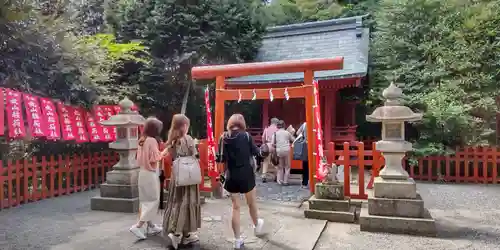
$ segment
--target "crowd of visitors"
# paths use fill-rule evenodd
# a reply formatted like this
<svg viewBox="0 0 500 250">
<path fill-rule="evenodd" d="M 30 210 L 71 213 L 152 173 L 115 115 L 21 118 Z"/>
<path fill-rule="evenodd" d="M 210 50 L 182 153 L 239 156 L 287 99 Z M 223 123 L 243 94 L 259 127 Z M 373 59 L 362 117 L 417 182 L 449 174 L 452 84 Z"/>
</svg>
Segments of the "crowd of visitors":
<svg viewBox="0 0 500 250">
<path fill-rule="evenodd" d="M 198 158 L 198 154 L 194 140 L 188 133 L 190 122 L 184 114 L 177 114 L 173 116 L 164 151 L 160 150 L 163 144 L 160 136 L 163 126 L 162 122 L 153 117 L 147 119 L 138 145 L 137 160 L 140 167 L 138 182 L 140 209 L 139 221 L 128 230 L 140 240 L 146 239 L 148 235 L 152 235 L 162 233 L 165 238 L 170 240 L 172 247 L 176 249 L 181 245 L 191 244 L 199 241 L 197 232 L 201 225 L 201 215 L 199 185 L 202 179 Z M 307 140 L 305 122 L 296 132 L 290 125 L 286 130 L 284 121 L 275 118 L 271 119 L 271 125 L 264 130 L 262 137 L 263 144 L 259 148 L 255 143 L 252 137 L 247 131 L 245 119 L 241 114 L 233 114 L 228 120 L 226 130 L 220 138 L 216 161 L 223 164 L 225 169 L 220 179 L 226 192 L 228 192 L 232 202 L 232 215 L 231 222 L 234 235 L 234 249 L 240 249 L 244 244 L 240 229 L 241 200 L 239 194 L 244 194 L 256 236 L 261 236 L 264 225 L 264 219 L 259 217 L 256 199 L 256 157 L 262 159 L 262 181 L 266 182 L 270 179 L 268 174 L 271 168 L 276 168 L 276 182 L 281 185 L 288 185 L 291 167 L 290 155 L 291 144 L 294 144 L 293 159 L 302 160 L 306 167 L 303 176 L 302 186 L 307 188 L 308 182 L 307 159 Z M 160 199 L 162 195 L 161 180 L 162 174 L 161 161 L 168 155 L 173 161 L 168 191 L 167 207 L 164 209 L 162 226 L 153 223 L 153 217 L 162 206 Z"/>
</svg>

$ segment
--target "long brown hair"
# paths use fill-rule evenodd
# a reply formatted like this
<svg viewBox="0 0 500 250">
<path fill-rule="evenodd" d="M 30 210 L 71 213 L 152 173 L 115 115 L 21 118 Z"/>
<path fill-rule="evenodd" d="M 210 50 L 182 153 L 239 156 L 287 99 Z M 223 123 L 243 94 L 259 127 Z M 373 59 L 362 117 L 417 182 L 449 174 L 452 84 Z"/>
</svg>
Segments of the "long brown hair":
<svg viewBox="0 0 500 250">
<path fill-rule="evenodd" d="M 175 114 L 172 119 L 171 125 L 168 133 L 167 146 L 170 147 L 176 145 L 181 138 L 184 137 L 187 132 L 188 131 L 183 131 L 183 129 L 185 125 L 189 126 L 190 122 L 189 118 L 187 117 L 183 114 Z"/>
<path fill-rule="evenodd" d="M 160 144 L 161 142 L 160 134 L 163 127 L 163 123 L 161 121 L 154 117 L 148 117 L 145 122 L 141 137 L 139 140 L 139 146 L 143 146 L 144 143 L 148 136 L 156 139 Z"/>
</svg>

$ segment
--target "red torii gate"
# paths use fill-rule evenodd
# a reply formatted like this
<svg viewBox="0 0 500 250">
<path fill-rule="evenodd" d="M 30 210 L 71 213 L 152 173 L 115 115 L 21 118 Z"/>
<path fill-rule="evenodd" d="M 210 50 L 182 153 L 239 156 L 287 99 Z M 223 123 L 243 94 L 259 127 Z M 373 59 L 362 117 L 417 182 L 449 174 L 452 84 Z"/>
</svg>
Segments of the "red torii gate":
<svg viewBox="0 0 500 250">
<path fill-rule="evenodd" d="M 224 130 L 224 123 L 225 111 L 224 102 L 228 100 L 237 100 L 241 97 L 242 100 L 251 100 L 255 90 L 256 99 L 269 99 L 269 89 L 235 89 L 227 90 L 225 82 L 227 78 L 254 75 L 304 72 L 304 81 L 302 86 L 290 88 L 287 88 L 288 94 L 290 98 L 304 98 L 305 100 L 307 131 L 307 138 L 315 138 L 313 133 L 314 125 L 313 103 L 314 105 L 313 87 L 314 71 L 335 70 L 339 70 L 343 69 L 344 57 L 330 58 L 296 60 L 269 62 L 249 63 L 207 66 L 194 67 L 192 70 L 192 79 L 216 79 L 215 112 L 215 132 L 214 137 L 219 138 Z M 316 163 L 313 155 L 315 143 L 308 143 L 309 175 L 311 192 L 314 192 L 315 181 L 314 174 Z M 274 98 L 281 99 L 285 98 L 285 88 L 273 88 L 273 92 Z"/>
</svg>

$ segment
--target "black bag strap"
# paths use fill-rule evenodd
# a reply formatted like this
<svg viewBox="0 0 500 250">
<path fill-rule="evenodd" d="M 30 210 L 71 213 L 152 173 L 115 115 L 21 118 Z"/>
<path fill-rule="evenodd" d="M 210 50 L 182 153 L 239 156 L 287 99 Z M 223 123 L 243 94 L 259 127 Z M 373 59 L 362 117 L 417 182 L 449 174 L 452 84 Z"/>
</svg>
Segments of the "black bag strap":
<svg viewBox="0 0 500 250">
<path fill-rule="evenodd" d="M 218 154 L 221 158 L 223 155 L 223 141 L 225 134 L 224 132 L 220 137 L 219 139 Z"/>
</svg>

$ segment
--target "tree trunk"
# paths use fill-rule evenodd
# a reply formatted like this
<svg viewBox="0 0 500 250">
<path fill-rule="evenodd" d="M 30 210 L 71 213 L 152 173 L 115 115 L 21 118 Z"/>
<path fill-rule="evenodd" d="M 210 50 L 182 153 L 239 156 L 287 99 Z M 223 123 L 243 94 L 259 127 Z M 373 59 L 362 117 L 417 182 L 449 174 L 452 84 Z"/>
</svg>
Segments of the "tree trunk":
<svg viewBox="0 0 500 250">
<path fill-rule="evenodd" d="M 185 114 L 186 112 L 188 100 L 189 98 L 190 90 L 192 82 L 191 80 L 188 80 L 188 85 L 186 91 L 185 91 L 182 103 L 181 110 L 181 114 Z"/>
</svg>

